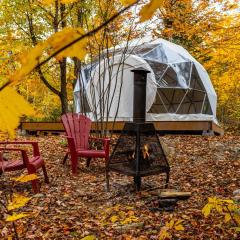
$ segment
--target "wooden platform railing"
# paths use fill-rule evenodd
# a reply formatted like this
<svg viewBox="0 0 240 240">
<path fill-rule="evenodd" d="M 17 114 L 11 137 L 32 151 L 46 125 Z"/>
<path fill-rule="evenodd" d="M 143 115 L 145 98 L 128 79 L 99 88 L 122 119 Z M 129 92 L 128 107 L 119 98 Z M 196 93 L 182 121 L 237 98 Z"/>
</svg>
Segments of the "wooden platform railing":
<svg viewBox="0 0 240 240">
<path fill-rule="evenodd" d="M 201 135 L 205 133 L 213 134 L 218 135 L 224 135 L 224 130 L 219 126 L 211 121 L 159 121 L 154 123 L 155 127 L 158 132 L 162 135 L 169 134 L 188 134 Z M 61 122 L 21 122 L 19 129 L 29 132 L 42 132 L 40 131 L 47 132 L 63 132 L 64 130 L 63 126 Z M 123 128 L 125 122 L 107 122 L 109 123 L 104 122 L 102 129 L 108 130 L 112 130 L 116 132 L 120 132 Z M 93 122 L 92 126 L 92 130 L 95 131 L 101 128 L 100 123 Z"/>
</svg>

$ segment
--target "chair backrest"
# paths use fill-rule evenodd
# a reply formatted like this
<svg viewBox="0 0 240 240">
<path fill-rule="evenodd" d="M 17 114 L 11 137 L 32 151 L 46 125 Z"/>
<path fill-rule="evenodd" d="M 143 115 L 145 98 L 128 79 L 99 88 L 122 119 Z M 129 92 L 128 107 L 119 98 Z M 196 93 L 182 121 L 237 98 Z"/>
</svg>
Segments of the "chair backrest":
<svg viewBox="0 0 240 240">
<path fill-rule="evenodd" d="M 91 125 L 91 120 L 85 116 L 80 114 L 74 113 L 68 113 L 63 115 L 62 115 L 61 119 L 65 129 L 67 136 L 72 137 L 74 140 L 76 147 L 76 148 L 87 149 L 88 149 L 89 145 L 88 141 L 90 133 Z"/>
</svg>

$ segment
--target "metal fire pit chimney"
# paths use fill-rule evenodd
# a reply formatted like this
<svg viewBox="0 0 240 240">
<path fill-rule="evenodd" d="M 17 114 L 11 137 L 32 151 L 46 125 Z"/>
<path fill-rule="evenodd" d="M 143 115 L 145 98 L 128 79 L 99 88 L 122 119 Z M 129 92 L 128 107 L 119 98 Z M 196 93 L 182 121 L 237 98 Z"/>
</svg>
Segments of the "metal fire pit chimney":
<svg viewBox="0 0 240 240">
<path fill-rule="evenodd" d="M 133 107 L 133 122 L 129 122 L 125 123 L 123 130 L 115 146 L 106 168 L 106 176 L 107 190 L 109 190 L 109 171 L 114 171 L 126 175 L 133 176 L 137 191 L 139 191 L 141 187 L 141 177 L 162 173 L 166 173 L 166 187 L 168 182 L 170 168 L 156 132 L 153 123 L 146 123 L 146 95 L 147 77 L 148 71 L 142 68 L 138 68 L 131 71 L 134 73 Z"/>
<path fill-rule="evenodd" d="M 146 70 L 143 68 L 138 68 L 130 71 L 134 73 L 134 86 L 133 105 L 133 122 L 137 123 L 141 123 L 145 122 L 146 118 L 146 97 L 147 73 L 150 73 L 150 71 Z"/>
</svg>

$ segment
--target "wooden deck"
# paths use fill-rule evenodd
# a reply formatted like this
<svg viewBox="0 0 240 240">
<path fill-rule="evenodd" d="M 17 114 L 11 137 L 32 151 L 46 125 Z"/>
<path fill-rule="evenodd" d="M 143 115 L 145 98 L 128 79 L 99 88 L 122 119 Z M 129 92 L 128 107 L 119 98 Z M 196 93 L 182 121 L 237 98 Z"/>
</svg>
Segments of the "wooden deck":
<svg viewBox="0 0 240 240">
<path fill-rule="evenodd" d="M 211 121 L 160 121 L 158 122 L 154 122 L 155 127 L 159 134 L 162 135 L 170 134 L 195 135 L 211 134 L 218 135 L 224 135 L 224 130 L 219 126 Z M 61 122 L 21 122 L 19 129 L 26 131 L 30 133 L 47 132 L 63 132 L 64 130 L 63 126 Z M 92 130 L 95 131 L 102 128 L 108 130 L 112 130 L 116 132 L 120 132 L 123 128 L 125 122 L 118 122 L 112 123 L 114 122 L 102 123 L 104 127 L 100 127 L 101 123 L 93 122 L 92 126 Z"/>
</svg>

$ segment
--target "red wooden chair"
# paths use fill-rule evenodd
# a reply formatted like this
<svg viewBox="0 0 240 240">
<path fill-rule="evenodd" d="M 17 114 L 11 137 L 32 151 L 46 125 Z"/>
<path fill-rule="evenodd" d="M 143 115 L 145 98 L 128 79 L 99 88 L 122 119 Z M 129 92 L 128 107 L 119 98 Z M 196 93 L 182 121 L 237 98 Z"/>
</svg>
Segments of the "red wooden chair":
<svg viewBox="0 0 240 240">
<path fill-rule="evenodd" d="M 71 161 L 72 173 L 75 174 L 77 173 L 77 163 L 79 157 L 87 158 L 87 167 L 89 166 L 92 158 L 105 158 L 105 163 L 107 164 L 109 157 L 109 147 L 110 139 L 104 138 L 96 138 L 90 137 L 91 121 L 90 119 L 83 115 L 75 113 L 67 113 L 61 117 L 66 133 L 67 141 L 68 139 L 68 144 L 69 152 L 71 157 Z M 96 150 L 90 149 L 89 144 L 90 140 L 96 141 L 100 141 L 99 140 L 103 142 L 103 150 Z M 64 159 L 67 160 L 68 152 Z"/>
<path fill-rule="evenodd" d="M 15 141 L 17 142 L 0 142 L 1 145 L 5 145 L 4 147 L 0 147 L 0 176 L 4 170 L 4 172 L 7 172 L 19 170 L 26 168 L 29 174 L 33 174 L 36 173 L 39 168 L 42 168 L 44 174 L 45 182 L 49 184 L 49 180 L 47 174 L 46 168 L 43 160 L 40 154 L 39 148 L 37 142 L 28 141 L 23 142 L 19 142 Z M 5 152 L 20 152 L 21 154 L 22 159 L 14 159 L 14 160 L 3 157 Z M 26 145 L 32 145 L 33 152 L 33 156 L 29 158 L 26 150 L 19 148 L 19 146 L 24 145 L 28 144 Z M 39 180 L 37 179 L 30 182 L 32 182 L 32 188 L 34 193 L 40 192 L 39 191 Z M 13 147 L 9 147 L 9 145 L 13 145 Z M 14 147 L 14 145 L 16 146 L 18 147 Z"/>
</svg>

